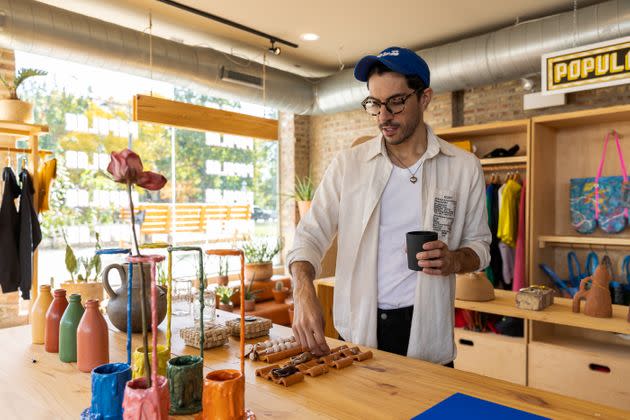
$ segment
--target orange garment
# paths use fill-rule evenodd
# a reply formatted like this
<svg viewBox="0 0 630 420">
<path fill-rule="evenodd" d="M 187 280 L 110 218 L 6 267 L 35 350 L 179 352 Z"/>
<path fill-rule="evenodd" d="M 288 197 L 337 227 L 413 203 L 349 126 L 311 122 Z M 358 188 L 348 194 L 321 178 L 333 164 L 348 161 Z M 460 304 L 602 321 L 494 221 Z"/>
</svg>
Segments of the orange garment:
<svg viewBox="0 0 630 420">
<path fill-rule="evenodd" d="M 53 178 L 56 178 L 56 167 L 57 163 L 56 159 L 50 159 L 42 164 L 37 173 L 36 184 L 35 182 L 38 200 L 37 214 L 49 210 L 49 198 L 50 186 Z"/>
</svg>

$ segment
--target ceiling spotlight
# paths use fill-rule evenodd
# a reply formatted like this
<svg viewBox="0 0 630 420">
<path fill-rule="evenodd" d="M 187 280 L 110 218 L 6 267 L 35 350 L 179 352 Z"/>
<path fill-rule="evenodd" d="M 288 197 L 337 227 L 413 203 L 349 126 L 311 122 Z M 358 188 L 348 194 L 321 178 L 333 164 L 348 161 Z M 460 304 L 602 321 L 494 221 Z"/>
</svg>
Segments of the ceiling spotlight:
<svg viewBox="0 0 630 420">
<path fill-rule="evenodd" d="M 281 53 L 281 48 L 275 46 L 275 41 L 271 40 L 271 47 L 269 48 L 268 49 L 269 52 L 275 55 L 280 55 Z"/>
<path fill-rule="evenodd" d="M 523 89 L 528 92 L 533 90 L 534 88 L 534 82 L 532 79 L 528 78 L 521 78 L 521 82 L 522 86 Z"/>
<path fill-rule="evenodd" d="M 305 33 L 300 35 L 300 38 L 305 41 L 316 41 L 320 39 L 319 35 L 312 33 Z"/>
</svg>

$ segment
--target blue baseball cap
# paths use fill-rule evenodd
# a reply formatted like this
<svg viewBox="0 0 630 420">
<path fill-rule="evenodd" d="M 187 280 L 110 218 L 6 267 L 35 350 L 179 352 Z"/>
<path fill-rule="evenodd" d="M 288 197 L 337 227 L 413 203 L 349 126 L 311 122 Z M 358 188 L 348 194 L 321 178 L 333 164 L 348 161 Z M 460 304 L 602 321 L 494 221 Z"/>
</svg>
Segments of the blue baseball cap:
<svg viewBox="0 0 630 420">
<path fill-rule="evenodd" d="M 374 64 L 379 62 L 395 72 L 405 75 L 414 75 L 419 76 L 427 88 L 430 84 L 430 70 L 426 62 L 420 56 L 410 49 L 397 47 L 390 47 L 380 52 L 378 55 L 368 55 L 359 60 L 354 69 L 354 75 L 356 79 L 363 82 L 367 82 L 369 73 Z"/>
</svg>

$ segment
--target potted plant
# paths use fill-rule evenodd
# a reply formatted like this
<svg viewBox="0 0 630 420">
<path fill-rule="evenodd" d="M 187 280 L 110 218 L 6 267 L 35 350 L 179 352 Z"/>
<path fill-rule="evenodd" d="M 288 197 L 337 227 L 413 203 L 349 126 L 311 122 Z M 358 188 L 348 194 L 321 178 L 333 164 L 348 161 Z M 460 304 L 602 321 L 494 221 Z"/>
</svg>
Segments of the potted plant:
<svg viewBox="0 0 630 420">
<path fill-rule="evenodd" d="M 255 310 L 256 295 L 262 291 L 261 289 L 251 290 L 253 285 L 255 276 L 253 276 L 248 285 L 245 291 L 244 302 L 245 311 L 249 312 Z"/>
<path fill-rule="evenodd" d="M 295 188 L 294 197 L 297 203 L 299 212 L 300 218 L 303 218 L 310 208 L 311 204 L 314 194 L 315 189 L 312 181 L 310 177 L 307 176 L 302 178 L 296 176 L 295 183 Z"/>
<path fill-rule="evenodd" d="M 286 287 L 282 281 L 283 280 L 280 280 L 276 281 L 274 286 L 273 293 L 275 303 L 281 304 L 284 303 L 289 293 L 289 288 Z"/>
<path fill-rule="evenodd" d="M 27 123 L 33 121 L 33 105 L 27 102 L 20 100 L 17 94 L 17 90 L 25 80 L 35 76 L 43 76 L 47 74 L 46 71 L 28 68 L 23 68 L 18 71 L 15 77 L 12 81 L 8 81 L 4 77 L 0 76 L 0 80 L 4 86 L 8 89 L 10 97 L 7 99 L 0 99 L 0 120 L 23 122 Z"/>
<path fill-rule="evenodd" d="M 59 288 L 65 289 L 68 296 L 74 293 L 81 295 L 82 303 L 84 304 L 91 299 L 103 301 L 103 286 L 101 282 L 98 282 L 98 277 L 101 271 L 101 259 L 99 255 L 95 255 L 90 258 L 86 257 L 81 257 L 77 258 L 72 248 L 68 243 L 65 231 L 62 230 L 62 235 L 66 245 L 65 252 L 65 262 L 66 268 L 70 275 L 71 279 L 60 284 Z M 101 249 L 99 233 L 95 233 L 96 239 L 96 250 Z"/>
<path fill-rule="evenodd" d="M 273 248 L 265 241 L 254 241 L 249 243 L 244 244 L 242 248 L 244 252 L 246 261 L 245 268 L 245 281 L 251 281 L 254 277 L 259 281 L 269 281 L 273 275 L 273 270 L 272 259 L 281 250 L 281 243 L 279 240 Z"/>
<path fill-rule="evenodd" d="M 231 298 L 234 293 L 234 289 L 227 286 L 218 286 L 215 291 L 219 302 L 218 309 L 230 312 L 232 312 L 234 307 L 232 301 L 231 303 Z"/>
<path fill-rule="evenodd" d="M 218 284 L 223 286 L 227 286 L 229 282 L 228 271 L 229 271 L 228 258 L 226 257 L 219 257 L 219 268 L 217 282 Z"/>
</svg>

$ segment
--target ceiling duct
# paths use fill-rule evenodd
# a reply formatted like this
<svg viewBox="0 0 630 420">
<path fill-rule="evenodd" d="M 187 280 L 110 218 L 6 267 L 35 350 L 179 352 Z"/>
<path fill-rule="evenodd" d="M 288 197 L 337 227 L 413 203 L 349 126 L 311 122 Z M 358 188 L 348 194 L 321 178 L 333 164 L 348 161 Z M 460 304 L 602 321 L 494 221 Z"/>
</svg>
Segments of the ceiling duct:
<svg viewBox="0 0 630 420">
<path fill-rule="evenodd" d="M 267 67 L 264 96 L 258 80 L 262 78 L 262 65 L 251 60 L 242 71 L 236 63 L 243 59 L 210 49 L 190 46 L 153 36 L 153 72 L 149 70 L 148 36 L 143 33 L 31 0 L 0 0 L 0 47 L 44 55 L 146 77 L 152 74 L 155 79 L 193 88 L 215 95 L 260 104 L 265 100 L 267 106 L 298 114 L 317 113 L 331 113 L 357 109 L 367 92 L 364 84 L 354 80 L 352 68 L 319 80 L 316 84 L 292 73 Z M 497 31 L 428 49 L 419 51 L 431 68 L 433 89 L 437 91 L 454 91 L 518 78 L 540 71 L 540 56 L 545 53 L 630 35 L 630 0 L 612 0 L 578 10 L 575 30 L 573 11 L 521 23 Z"/>
</svg>

